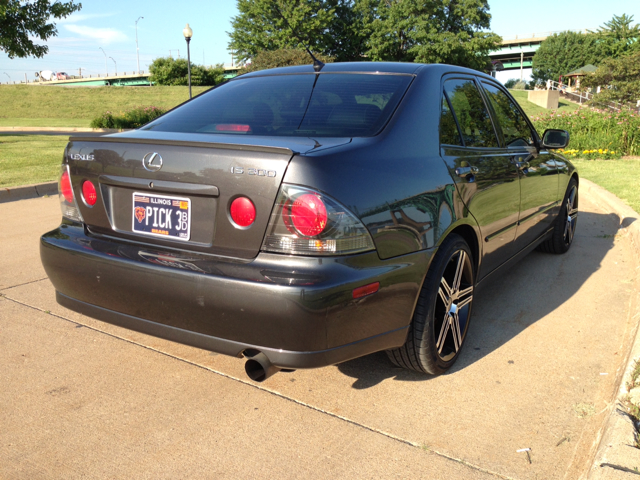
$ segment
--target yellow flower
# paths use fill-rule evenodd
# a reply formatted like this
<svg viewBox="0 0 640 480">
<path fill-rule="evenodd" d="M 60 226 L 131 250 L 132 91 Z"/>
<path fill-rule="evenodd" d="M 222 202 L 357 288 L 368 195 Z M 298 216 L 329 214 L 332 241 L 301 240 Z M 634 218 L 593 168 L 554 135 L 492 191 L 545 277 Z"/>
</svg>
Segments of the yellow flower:
<svg viewBox="0 0 640 480">
<path fill-rule="evenodd" d="M 589 154 L 590 152 L 588 150 L 584 150 L 583 153 L 584 154 Z"/>
<path fill-rule="evenodd" d="M 601 154 L 603 153 L 602 149 L 598 149 L 598 153 Z"/>
</svg>

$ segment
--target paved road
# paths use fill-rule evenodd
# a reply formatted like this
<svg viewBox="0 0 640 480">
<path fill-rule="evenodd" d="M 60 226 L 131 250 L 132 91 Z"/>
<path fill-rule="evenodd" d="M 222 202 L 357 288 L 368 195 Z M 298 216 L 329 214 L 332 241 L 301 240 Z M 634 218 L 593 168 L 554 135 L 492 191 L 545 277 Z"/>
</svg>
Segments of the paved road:
<svg viewBox="0 0 640 480">
<path fill-rule="evenodd" d="M 578 478 L 589 467 L 622 370 L 633 329 L 628 310 L 636 276 L 629 243 L 618 231 L 618 220 L 583 195 L 577 235 L 572 250 L 564 257 L 534 253 L 495 281 L 475 303 L 475 313 L 464 353 L 451 373 L 434 379 L 392 367 L 382 353 L 322 369 L 278 374 L 258 386 L 245 380 L 243 362 L 111 326 L 66 310 L 55 303 L 54 292 L 38 260 L 38 235 L 59 224 L 58 198 L 41 198 L 1 204 L 0 314 L 0 478 L 278 478 L 366 478 L 545 479 Z M 518 449 L 531 448 L 529 457 Z"/>
</svg>

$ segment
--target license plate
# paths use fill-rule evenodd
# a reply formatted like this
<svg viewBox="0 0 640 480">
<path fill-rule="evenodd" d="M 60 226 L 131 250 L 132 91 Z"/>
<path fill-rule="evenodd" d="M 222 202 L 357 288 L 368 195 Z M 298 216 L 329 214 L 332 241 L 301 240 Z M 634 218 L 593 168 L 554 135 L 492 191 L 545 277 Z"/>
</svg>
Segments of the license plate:
<svg viewBox="0 0 640 480">
<path fill-rule="evenodd" d="M 132 230 L 137 233 L 153 236 L 188 241 L 190 237 L 191 207 L 189 198 L 157 195 L 135 192 L 133 196 L 133 225 Z"/>
</svg>

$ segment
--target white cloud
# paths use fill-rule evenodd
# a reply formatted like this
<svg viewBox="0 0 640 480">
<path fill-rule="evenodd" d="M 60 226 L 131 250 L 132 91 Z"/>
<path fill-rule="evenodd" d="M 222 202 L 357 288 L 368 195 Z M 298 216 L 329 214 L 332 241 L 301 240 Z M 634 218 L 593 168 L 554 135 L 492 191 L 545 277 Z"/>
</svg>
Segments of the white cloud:
<svg viewBox="0 0 640 480">
<path fill-rule="evenodd" d="M 127 36 L 123 33 L 117 30 L 109 28 L 95 28 L 71 24 L 69 25 L 64 25 L 65 29 L 70 31 L 83 37 L 99 40 L 106 45 L 114 42 L 119 42 L 127 40 Z"/>
<path fill-rule="evenodd" d="M 90 19 L 99 18 L 109 17 L 115 15 L 115 13 L 93 14 L 89 14 L 73 13 L 66 18 L 60 19 L 49 19 L 57 24 L 65 24 L 83 22 Z"/>
</svg>

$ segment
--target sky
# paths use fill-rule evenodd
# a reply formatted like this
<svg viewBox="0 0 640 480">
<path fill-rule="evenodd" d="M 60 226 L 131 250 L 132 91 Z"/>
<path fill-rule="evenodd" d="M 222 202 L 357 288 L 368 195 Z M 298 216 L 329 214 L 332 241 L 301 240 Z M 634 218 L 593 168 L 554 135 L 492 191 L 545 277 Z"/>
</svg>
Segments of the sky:
<svg viewBox="0 0 640 480">
<path fill-rule="evenodd" d="M 146 72 L 153 59 L 163 56 L 186 57 L 187 51 L 182 31 L 188 22 L 192 30 L 191 55 L 192 63 L 210 65 L 221 63 L 230 64 L 233 57 L 227 49 L 229 39 L 226 32 L 231 30 L 231 20 L 237 13 L 235 0 L 152 0 L 114 0 L 106 1 L 84 0 L 80 11 L 57 23 L 58 35 L 46 41 L 50 52 L 40 59 L 9 59 L 4 52 L 0 53 L 0 82 L 4 83 L 34 78 L 34 72 L 44 70 L 61 71 L 77 75 L 81 67 L 83 75 L 111 74 L 136 71 L 136 20 L 142 16 L 137 25 L 140 69 Z M 593 0 L 537 0 L 533 2 L 506 0 L 488 0 L 492 17 L 491 30 L 505 38 L 536 35 L 567 30 L 596 29 L 615 15 L 634 15 L 634 22 L 640 23 L 640 0 L 609 0 L 605 2 Z M 502 72 L 502 80 L 519 76 L 519 72 Z"/>
</svg>

